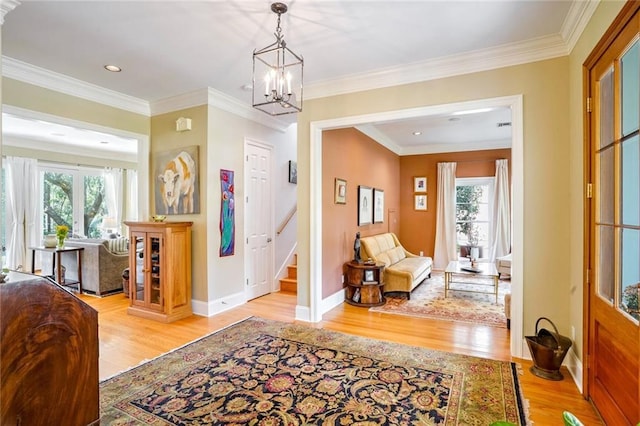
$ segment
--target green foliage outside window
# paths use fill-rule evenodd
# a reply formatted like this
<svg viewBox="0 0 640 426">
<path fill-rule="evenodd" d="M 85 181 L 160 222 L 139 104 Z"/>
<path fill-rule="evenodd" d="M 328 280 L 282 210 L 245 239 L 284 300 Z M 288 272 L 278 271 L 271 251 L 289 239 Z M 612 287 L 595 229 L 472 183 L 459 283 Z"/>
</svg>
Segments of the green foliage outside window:
<svg viewBox="0 0 640 426">
<path fill-rule="evenodd" d="M 55 234 L 58 225 L 64 225 L 77 232 L 73 225 L 73 178 L 72 174 L 53 172 L 45 172 L 43 190 L 43 234 Z M 104 198 L 104 179 L 98 175 L 84 175 L 84 207 L 83 212 L 84 226 L 81 231 L 83 235 L 92 238 L 98 238 L 101 234 L 100 225 L 106 213 Z"/>
<path fill-rule="evenodd" d="M 473 223 L 477 218 L 480 208 L 480 204 L 483 194 L 483 187 L 478 185 L 472 185 L 468 186 L 456 186 L 456 233 L 466 235 L 468 243 L 473 246 L 477 246 L 480 238 L 480 232 L 477 226 Z"/>
</svg>

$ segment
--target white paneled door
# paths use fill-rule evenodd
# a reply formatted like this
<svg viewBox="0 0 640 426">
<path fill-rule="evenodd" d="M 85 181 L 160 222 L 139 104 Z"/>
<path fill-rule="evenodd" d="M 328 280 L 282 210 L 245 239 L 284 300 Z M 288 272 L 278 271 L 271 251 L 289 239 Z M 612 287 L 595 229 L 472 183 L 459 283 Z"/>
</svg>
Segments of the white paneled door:
<svg viewBox="0 0 640 426">
<path fill-rule="evenodd" d="M 245 228 L 246 242 L 245 271 L 246 293 L 248 301 L 271 292 L 273 279 L 273 219 L 272 172 L 272 147 L 252 141 L 246 141 L 245 146 Z"/>
</svg>

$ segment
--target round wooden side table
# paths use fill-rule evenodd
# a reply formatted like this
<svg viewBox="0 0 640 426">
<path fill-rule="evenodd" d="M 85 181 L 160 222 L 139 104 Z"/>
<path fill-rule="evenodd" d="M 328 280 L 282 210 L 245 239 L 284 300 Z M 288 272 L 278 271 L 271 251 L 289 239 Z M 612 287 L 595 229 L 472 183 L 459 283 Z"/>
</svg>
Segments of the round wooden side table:
<svg viewBox="0 0 640 426">
<path fill-rule="evenodd" d="M 382 263 L 359 263 L 351 261 L 345 264 L 346 277 L 345 282 L 346 286 L 345 291 L 345 301 L 351 305 L 367 307 L 379 306 L 385 304 L 385 299 L 383 294 L 384 280 L 384 269 L 385 265 Z"/>
</svg>

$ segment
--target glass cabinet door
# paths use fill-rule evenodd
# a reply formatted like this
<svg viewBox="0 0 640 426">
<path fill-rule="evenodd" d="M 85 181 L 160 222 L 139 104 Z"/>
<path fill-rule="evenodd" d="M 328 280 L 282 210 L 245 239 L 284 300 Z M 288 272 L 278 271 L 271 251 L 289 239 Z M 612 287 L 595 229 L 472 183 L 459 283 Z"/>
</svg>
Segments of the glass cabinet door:
<svg viewBox="0 0 640 426">
<path fill-rule="evenodd" d="M 132 233 L 133 244 L 130 244 L 130 250 L 135 250 L 135 261 L 130 266 L 130 291 L 131 303 L 135 305 L 145 305 L 144 288 L 145 278 L 144 274 L 146 269 L 145 264 L 144 248 L 145 244 L 145 234 Z"/>
<path fill-rule="evenodd" d="M 156 305 L 160 310 L 162 307 L 162 276 L 161 272 L 162 258 L 162 235 L 149 234 L 149 257 L 150 261 L 149 278 L 149 302 L 151 306 Z"/>
<path fill-rule="evenodd" d="M 148 233 L 139 233 L 135 232 L 131 234 L 135 243 L 135 262 L 131 267 L 130 280 L 133 286 L 131 293 L 131 304 L 154 309 L 161 310 L 163 303 L 162 277 L 163 241 L 162 234 Z"/>
</svg>

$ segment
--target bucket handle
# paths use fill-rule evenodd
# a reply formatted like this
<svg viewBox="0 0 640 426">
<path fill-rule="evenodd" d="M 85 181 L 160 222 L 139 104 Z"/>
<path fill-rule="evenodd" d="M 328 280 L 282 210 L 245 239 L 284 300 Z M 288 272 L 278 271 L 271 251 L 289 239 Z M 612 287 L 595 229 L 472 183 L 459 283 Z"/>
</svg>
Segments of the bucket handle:
<svg viewBox="0 0 640 426">
<path fill-rule="evenodd" d="M 545 317 L 540 317 L 536 322 L 535 333 L 537 337 L 538 333 L 538 326 L 541 320 L 545 320 L 550 323 L 553 328 L 555 332 L 556 333 L 550 333 L 556 342 L 557 346 L 556 352 L 557 351 L 561 351 L 562 349 L 560 344 L 560 340 L 558 339 L 559 333 L 554 323 L 549 319 Z"/>
</svg>

